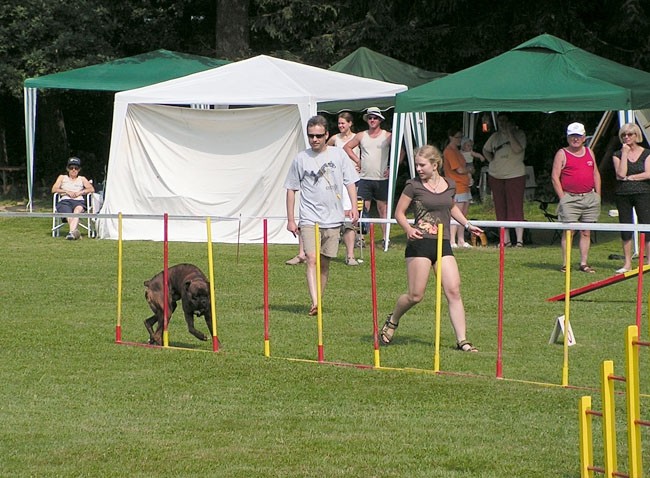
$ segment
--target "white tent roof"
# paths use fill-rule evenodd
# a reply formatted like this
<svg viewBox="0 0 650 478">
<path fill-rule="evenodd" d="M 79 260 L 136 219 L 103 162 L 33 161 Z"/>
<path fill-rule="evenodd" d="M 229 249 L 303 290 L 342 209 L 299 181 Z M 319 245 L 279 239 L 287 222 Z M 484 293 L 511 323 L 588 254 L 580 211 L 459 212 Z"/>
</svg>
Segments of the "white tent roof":
<svg viewBox="0 0 650 478">
<path fill-rule="evenodd" d="M 387 98 L 406 90 L 406 86 L 368 79 L 326 70 L 285 60 L 260 55 L 246 60 L 145 87 L 126 91 L 116 94 L 116 103 L 144 103 L 235 105 L 267 105 L 307 103 L 314 104 L 332 101 Z"/>
<path fill-rule="evenodd" d="M 269 233 L 269 242 L 296 242 L 280 219 L 285 218 L 283 184 L 288 166 L 297 152 L 307 145 L 305 126 L 309 118 L 317 113 L 318 105 L 329 101 L 366 100 L 371 107 L 378 98 L 391 98 L 408 88 L 404 86 L 349 75 L 264 56 L 249 59 L 153 85 L 116 94 L 105 201 L 102 213 L 191 215 L 229 218 L 242 217 L 243 224 L 222 222 L 212 236 L 219 242 L 260 242 L 260 217 L 275 217 L 274 224 Z M 123 239 L 160 240 L 162 229 L 144 221 L 134 221 L 124 225 Z M 171 231 L 169 240 L 205 241 L 205 227 L 186 222 L 183 226 Z M 117 221 L 107 218 L 100 221 L 100 237 L 117 239 Z M 215 105 L 216 109 L 191 112 L 185 108 L 169 108 L 169 105 L 190 105 L 194 104 Z M 238 108 L 223 110 L 229 106 L 273 106 L 273 108 Z"/>
</svg>

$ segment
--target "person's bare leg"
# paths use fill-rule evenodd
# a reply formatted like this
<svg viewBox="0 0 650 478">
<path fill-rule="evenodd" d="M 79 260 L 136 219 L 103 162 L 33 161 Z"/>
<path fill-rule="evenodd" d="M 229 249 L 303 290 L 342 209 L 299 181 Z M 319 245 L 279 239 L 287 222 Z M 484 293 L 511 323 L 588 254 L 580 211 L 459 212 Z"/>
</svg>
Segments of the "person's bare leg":
<svg viewBox="0 0 650 478">
<path fill-rule="evenodd" d="M 456 225 L 451 225 L 450 228 L 451 239 L 456 238 L 456 244 L 460 247 L 466 247 L 465 236 L 465 231 L 464 227 Z M 469 208 L 469 202 L 458 202 L 456 204 L 461 211 L 463 216 L 467 217 L 468 212 Z"/>
<path fill-rule="evenodd" d="M 407 282 L 408 284 L 406 293 L 400 295 L 390 316 L 390 321 L 397 326 L 402 316 L 415 305 L 423 300 L 432 264 L 429 259 L 422 257 L 408 257 L 406 261 Z M 382 331 L 388 341 L 392 339 L 395 329 L 387 328 Z"/>
<path fill-rule="evenodd" d="M 515 228 L 516 242 L 518 246 L 520 244 L 523 245 L 523 241 L 524 229 L 522 228 Z"/>
<path fill-rule="evenodd" d="M 622 242 L 624 257 L 624 261 L 623 268 L 629 270 L 632 268 L 632 246 L 633 242 L 631 238 L 628 240 L 623 240 Z"/>
<path fill-rule="evenodd" d="M 386 219 L 387 217 L 387 202 L 385 201 L 376 201 L 377 207 L 378 212 L 381 219 Z M 384 241 L 388 241 L 388 238 L 386 236 L 386 225 L 384 222 L 381 226 L 382 232 L 382 236 Z"/>
<path fill-rule="evenodd" d="M 307 283 L 312 304 L 312 308 L 318 304 L 317 282 L 316 277 L 317 270 L 316 263 L 316 257 L 315 253 L 308 253 L 306 256 L 306 275 Z M 320 277 L 321 281 L 321 299 L 328 281 L 330 258 L 321 255 L 320 267 L 321 271 Z"/>
<path fill-rule="evenodd" d="M 345 229 L 343 235 L 343 240 L 346 250 L 346 264 L 349 260 L 353 260 L 356 262 L 354 251 L 356 235 L 355 229 Z"/>
<path fill-rule="evenodd" d="M 567 267 L 566 256 L 567 258 L 567 232 L 569 232 L 565 230 L 562 234 L 561 237 L 562 261 L 563 267 Z"/>
<path fill-rule="evenodd" d="M 590 230 L 584 230 L 580 232 L 579 246 L 581 259 L 580 262 L 581 265 L 588 265 L 588 256 L 590 245 Z"/>
</svg>

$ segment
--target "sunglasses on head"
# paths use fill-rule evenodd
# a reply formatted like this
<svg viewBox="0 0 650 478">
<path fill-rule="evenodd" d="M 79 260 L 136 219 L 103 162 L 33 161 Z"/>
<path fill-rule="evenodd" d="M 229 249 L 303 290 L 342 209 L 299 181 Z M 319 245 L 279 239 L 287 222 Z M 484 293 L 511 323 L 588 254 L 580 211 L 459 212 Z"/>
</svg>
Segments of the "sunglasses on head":
<svg viewBox="0 0 650 478">
<path fill-rule="evenodd" d="M 323 134 L 307 134 L 308 138 L 313 139 L 317 139 L 315 138 L 321 139 L 325 137 L 326 135 L 326 133 L 321 133 Z"/>
</svg>

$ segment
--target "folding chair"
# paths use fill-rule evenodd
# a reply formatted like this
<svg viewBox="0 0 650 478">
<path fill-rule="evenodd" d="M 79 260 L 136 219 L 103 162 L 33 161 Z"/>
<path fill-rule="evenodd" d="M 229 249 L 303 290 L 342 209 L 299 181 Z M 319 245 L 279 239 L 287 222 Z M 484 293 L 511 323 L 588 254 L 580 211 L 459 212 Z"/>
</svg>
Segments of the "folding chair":
<svg viewBox="0 0 650 478">
<path fill-rule="evenodd" d="M 539 207 L 547 221 L 551 222 L 555 222 L 558 220 L 558 216 L 549 212 L 548 210 L 549 202 L 544 201 L 537 199 L 534 201 L 540 202 Z M 550 244 L 553 245 L 556 240 L 560 240 L 562 235 L 561 230 L 555 229 L 552 239 Z"/>
<path fill-rule="evenodd" d="M 95 238 L 97 234 L 95 220 L 90 218 L 80 218 L 79 222 L 79 226 L 86 230 L 89 238 Z M 65 222 L 67 222 L 65 218 L 53 216 L 52 221 L 52 237 L 59 237 L 61 228 L 62 228 Z M 94 206 L 93 193 L 85 195 L 86 211 L 89 214 L 93 214 L 96 212 Z M 60 197 L 60 193 L 55 193 L 53 196 L 53 202 L 52 209 L 53 213 L 57 213 L 56 206 Z"/>
</svg>

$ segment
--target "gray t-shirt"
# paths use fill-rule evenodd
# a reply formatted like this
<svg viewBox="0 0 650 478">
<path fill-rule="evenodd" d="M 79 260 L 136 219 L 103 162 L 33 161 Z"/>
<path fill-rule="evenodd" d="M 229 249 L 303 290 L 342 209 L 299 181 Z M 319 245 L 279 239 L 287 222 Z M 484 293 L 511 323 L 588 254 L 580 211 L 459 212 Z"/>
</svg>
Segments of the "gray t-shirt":
<svg viewBox="0 0 650 478">
<path fill-rule="evenodd" d="M 317 223 L 323 228 L 340 227 L 344 221 L 344 210 L 343 197 L 348 194 L 346 185 L 359 181 L 359 177 L 348 156 L 342 149 L 328 146 L 324 151 L 318 154 L 311 149 L 300 152 L 292 162 L 285 181 L 284 188 L 300 192 L 299 218 L 298 225 L 313 225 Z"/>
</svg>

